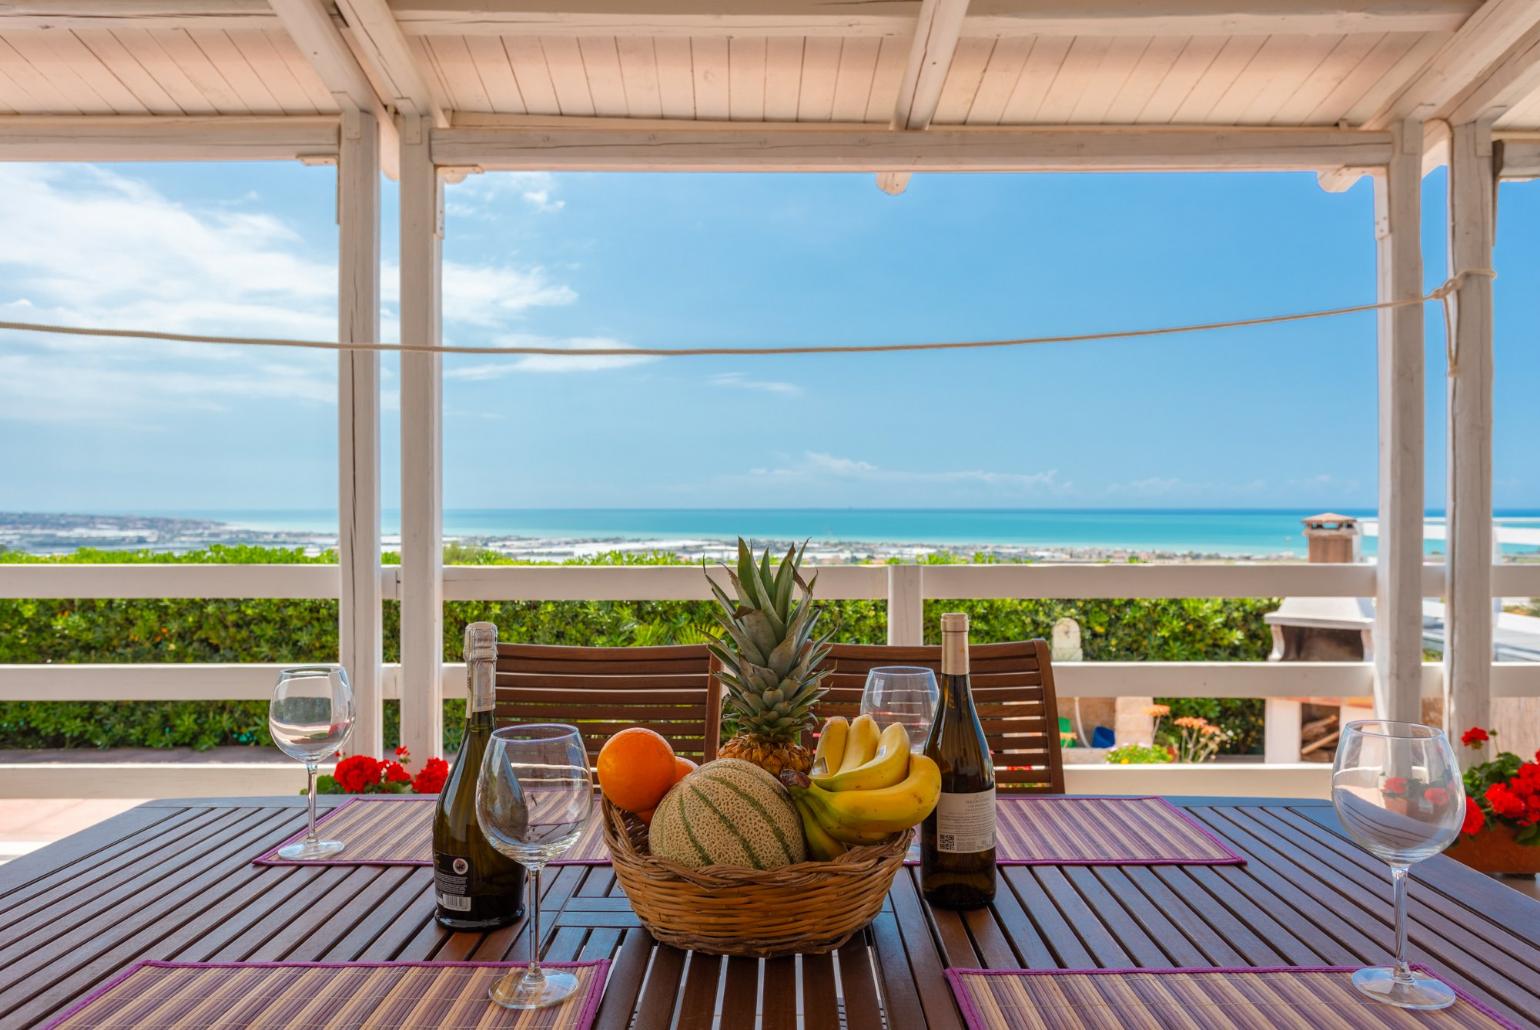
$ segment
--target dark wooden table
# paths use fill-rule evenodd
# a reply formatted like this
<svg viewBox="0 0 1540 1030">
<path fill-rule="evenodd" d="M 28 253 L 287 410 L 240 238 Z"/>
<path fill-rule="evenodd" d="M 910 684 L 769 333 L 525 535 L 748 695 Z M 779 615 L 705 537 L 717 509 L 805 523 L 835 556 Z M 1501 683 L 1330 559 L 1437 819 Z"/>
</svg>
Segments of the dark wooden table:
<svg viewBox="0 0 1540 1030">
<path fill-rule="evenodd" d="M 948 966 L 1007 968 L 1320 965 L 1384 962 L 1392 943 L 1388 870 L 1340 835 L 1331 807 L 1323 802 L 1231 799 L 1178 799 L 1249 861 L 1245 866 L 1005 868 L 994 907 L 962 915 L 926 909 L 912 869 L 899 875 L 887 907 L 867 932 L 833 955 L 755 961 L 714 958 L 657 946 L 638 924 L 608 867 L 559 866 L 544 875 L 544 956 L 553 959 L 615 959 L 598 1021 L 600 1027 L 745 1027 L 761 1009 L 764 1027 L 833 1027 L 895 1027 L 957 1027 L 961 1017 L 940 972 Z M 411 867 L 270 868 L 250 861 L 303 825 L 301 799 L 157 800 L 0 867 L 0 1028 L 33 1026 L 135 959 L 199 960 L 522 959 L 528 952 L 522 925 L 487 934 L 448 934 L 434 924 L 429 870 Z M 1411 895 L 1412 945 L 1417 958 L 1521 1025 L 1540 1025 L 1540 903 L 1440 856 L 1417 867 Z"/>
</svg>

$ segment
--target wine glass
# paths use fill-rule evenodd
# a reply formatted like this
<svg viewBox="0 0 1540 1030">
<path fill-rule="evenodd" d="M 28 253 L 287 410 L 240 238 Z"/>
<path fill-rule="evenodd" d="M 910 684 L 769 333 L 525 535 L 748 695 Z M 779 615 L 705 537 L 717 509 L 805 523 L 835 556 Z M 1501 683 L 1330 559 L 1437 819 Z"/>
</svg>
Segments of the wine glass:
<svg viewBox="0 0 1540 1030">
<path fill-rule="evenodd" d="M 540 968 L 539 875 L 542 867 L 576 843 L 589 818 L 593 803 L 593 784 L 583 738 L 574 726 L 558 724 L 530 724 L 496 729 L 488 742 L 476 786 L 476 815 L 483 833 L 496 850 L 526 866 L 530 926 L 529 965 L 522 972 L 512 971 L 492 984 L 488 994 L 495 1003 L 511 1009 L 540 1009 L 564 1000 L 577 990 L 577 977 L 565 971 L 546 972 Z"/>
<path fill-rule="evenodd" d="M 269 729 L 274 742 L 287 755 L 305 763 L 307 772 L 308 830 L 304 840 L 279 849 L 278 856 L 291 861 L 320 859 L 342 851 L 345 843 L 333 840 L 322 841 L 317 836 L 315 779 L 319 761 L 340 749 L 350 735 L 354 718 L 353 698 L 346 670 L 340 666 L 308 666 L 285 669 L 280 672 L 269 706 Z"/>
<path fill-rule="evenodd" d="M 1410 865 L 1439 853 L 1457 838 L 1463 820 L 1465 796 L 1461 773 L 1444 732 L 1421 724 L 1372 720 L 1350 722 L 1343 731 L 1333 769 L 1333 800 L 1337 814 L 1353 840 L 1390 865 L 1394 887 L 1396 956 L 1394 966 L 1363 968 L 1351 977 L 1359 991 L 1382 1002 L 1410 1009 L 1440 1009 L 1453 1004 L 1456 995 L 1449 986 L 1409 967 L 1406 958 L 1406 896 Z"/>
<path fill-rule="evenodd" d="M 923 750 L 941 695 L 932 669 L 916 666 L 882 666 L 869 670 L 864 688 L 860 708 L 860 714 L 871 716 L 881 729 L 892 723 L 902 723 L 908 732 L 911 751 L 917 753 Z"/>
</svg>

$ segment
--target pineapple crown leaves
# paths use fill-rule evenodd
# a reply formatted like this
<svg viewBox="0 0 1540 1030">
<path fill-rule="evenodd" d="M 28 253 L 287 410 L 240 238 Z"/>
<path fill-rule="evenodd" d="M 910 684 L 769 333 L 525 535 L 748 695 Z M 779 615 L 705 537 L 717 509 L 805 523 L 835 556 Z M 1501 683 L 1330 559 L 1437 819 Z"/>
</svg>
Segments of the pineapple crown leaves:
<svg viewBox="0 0 1540 1030">
<path fill-rule="evenodd" d="M 773 566 L 768 548 L 757 562 L 746 542 L 739 538 L 737 568 L 725 568 L 736 598 L 707 576 L 717 605 L 713 615 L 727 636 L 707 645 L 721 664 L 727 705 L 756 734 L 780 740 L 794 739 L 812 722 L 811 707 L 824 692 L 820 685 L 826 673 L 818 670 L 828 653 L 832 633 L 815 636 L 820 609 L 811 599 L 816 578 L 804 580 L 797 569 L 806 547 L 792 547 L 778 566 Z M 802 587 L 801 599 L 795 598 L 795 588 Z"/>
</svg>

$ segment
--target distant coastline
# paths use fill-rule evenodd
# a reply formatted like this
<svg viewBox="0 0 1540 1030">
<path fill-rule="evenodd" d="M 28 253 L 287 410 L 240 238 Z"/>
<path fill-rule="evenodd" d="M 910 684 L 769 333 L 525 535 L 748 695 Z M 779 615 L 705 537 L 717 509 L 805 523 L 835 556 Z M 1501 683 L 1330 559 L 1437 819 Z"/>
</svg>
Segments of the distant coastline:
<svg viewBox="0 0 1540 1030">
<path fill-rule="evenodd" d="M 1088 561 L 1127 560 L 1169 561 L 1213 559 L 1297 560 L 1305 554 L 1299 521 L 1309 510 L 1144 509 L 1014 510 L 1000 509 L 464 509 L 445 512 L 445 539 L 531 561 L 559 561 L 615 551 L 662 551 L 693 559 L 721 557 L 739 532 L 761 543 L 783 545 L 810 538 L 809 558 L 820 563 L 920 558 L 932 553 L 987 554 L 1002 560 Z M 64 554 L 82 547 L 181 553 L 218 544 L 293 547 L 313 554 L 336 545 L 335 514 L 323 511 L 190 512 L 81 514 L 0 512 L 0 548 L 34 554 Z M 1498 516 L 1503 534 L 1515 540 L 1504 547 L 1512 557 L 1540 557 L 1540 511 L 1506 511 Z M 384 548 L 399 547 L 395 512 L 384 514 Z M 1430 522 L 1429 554 L 1442 549 L 1441 526 Z M 1365 554 L 1373 553 L 1373 536 L 1365 538 Z M 1373 519 L 1372 512 L 1347 511 L 1351 515 Z"/>
</svg>

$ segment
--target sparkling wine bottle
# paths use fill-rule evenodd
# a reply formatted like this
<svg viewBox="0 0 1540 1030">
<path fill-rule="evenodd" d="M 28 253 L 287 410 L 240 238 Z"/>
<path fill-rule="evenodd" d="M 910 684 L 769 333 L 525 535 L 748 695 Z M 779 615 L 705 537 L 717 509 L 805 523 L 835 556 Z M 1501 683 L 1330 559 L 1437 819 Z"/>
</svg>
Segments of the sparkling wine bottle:
<svg viewBox="0 0 1540 1030">
<path fill-rule="evenodd" d="M 497 629 L 492 623 L 480 622 L 466 626 L 464 650 L 469 680 L 466 727 L 460 751 L 438 798 L 433 825 L 433 854 L 437 922 L 453 930 L 483 930 L 508 924 L 523 915 L 525 868 L 494 849 L 476 821 L 475 791 L 483 756 L 494 727 Z"/>
<path fill-rule="evenodd" d="M 968 615 L 950 612 L 941 616 L 943 647 L 939 705 L 923 752 L 939 765 L 942 783 L 939 803 L 921 827 L 921 887 L 926 900 L 937 907 L 966 909 L 984 906 L 993 900 L 996 888 L 995 847 L 996 810 L 994 769 L 987 740 L 978 719 L 971 694 L 968 659 Z"/>
</svg>

